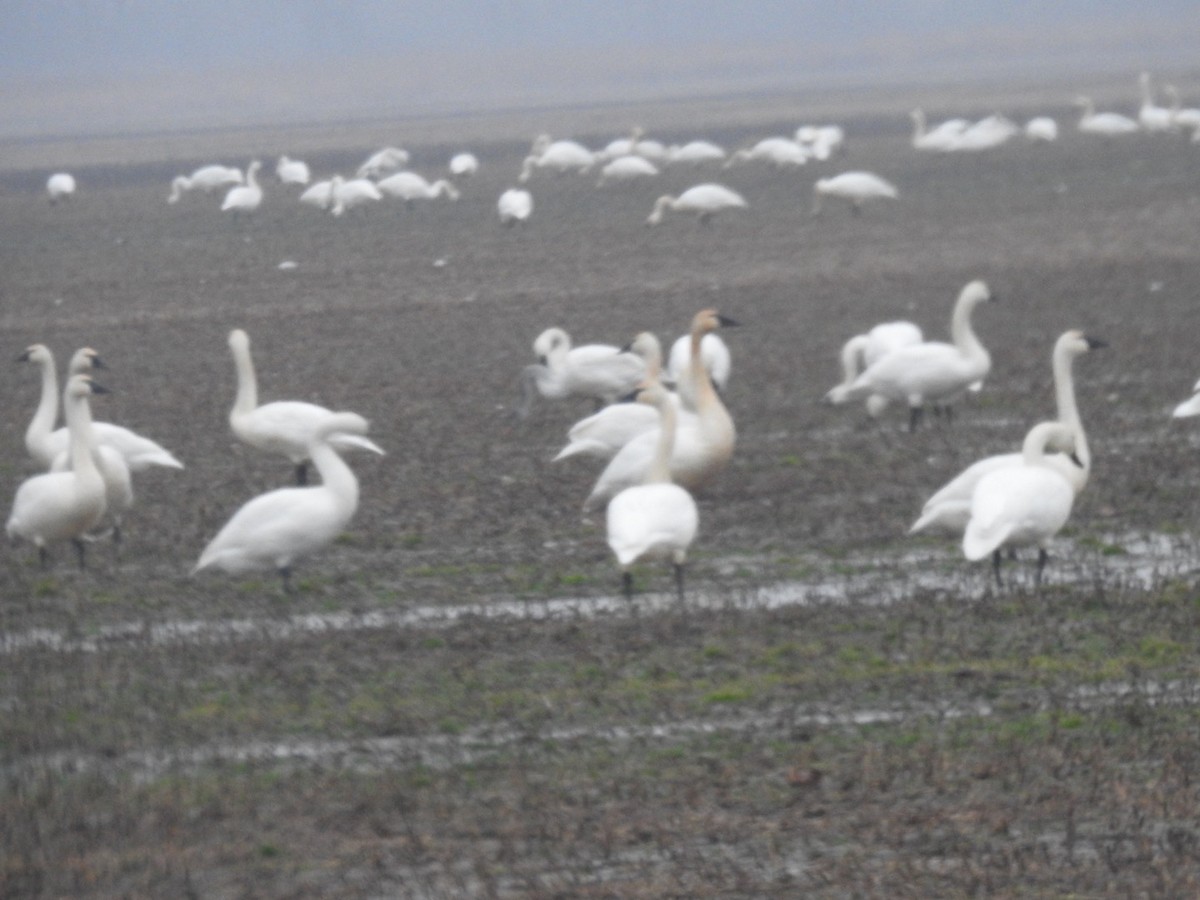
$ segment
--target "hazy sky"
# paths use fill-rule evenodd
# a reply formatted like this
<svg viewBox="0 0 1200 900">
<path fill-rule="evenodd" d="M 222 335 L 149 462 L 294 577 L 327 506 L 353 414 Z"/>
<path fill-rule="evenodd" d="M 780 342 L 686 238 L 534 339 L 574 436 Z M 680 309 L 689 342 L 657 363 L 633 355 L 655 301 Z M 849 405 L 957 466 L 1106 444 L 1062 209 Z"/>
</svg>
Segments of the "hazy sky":
<svg viewBox="0 0 1200 900">
<path fill-rule="evenodd" d="M 940 78 L 1021 71 L 1191 65 L 1200 42 L 1200 2 L 1186 0 L 856 0 L 226 0 L 0 0 L 0 131 L 8 135 L 159 129 L 270 120 L 286 121 L 629 99 L 903 78 Z"/>
</svg>

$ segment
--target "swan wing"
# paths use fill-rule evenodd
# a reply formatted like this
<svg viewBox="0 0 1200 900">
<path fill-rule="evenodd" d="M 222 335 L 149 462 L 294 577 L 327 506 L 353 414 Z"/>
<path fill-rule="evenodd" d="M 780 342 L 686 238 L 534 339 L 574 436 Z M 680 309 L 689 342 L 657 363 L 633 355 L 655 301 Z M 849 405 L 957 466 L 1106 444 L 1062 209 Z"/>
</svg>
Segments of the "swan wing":
<svg viewBox="0 0 1200 900">
<path fill-rule="evenodd" d="M 607 542 L 622 565 L 628 565 L 640 558 L 683 553 L 692 542 L 698 530 L 698 511 L 694 500 L 686 490 L 674 484 L 653 484 L 632 487 L 617 494 L 609 505 L 606 514 Z"/>
<path fill-rule="evenodd" d="M 656 409 L 644 404 L 628 403 L 618 403 L 606 407 L 576 423 L 568 433 L 568 444 L 554 457 L 554 461 L 582 455 L 609 460 L 628 442 L 642 433 L 654 429 L 659 424 L 659 415 Z"/>
<path fill-rule="evenodd" d="M 203 551 L 192 573 L 215 566 L 233 574 L 289 566 L 292 561 L 322 548 L 334 540 L 348 523 L 352 513 L 337 504 L 326 489 L 293 487 L 275 490 L 254 498 L 239 508 Z"/>
</svg>

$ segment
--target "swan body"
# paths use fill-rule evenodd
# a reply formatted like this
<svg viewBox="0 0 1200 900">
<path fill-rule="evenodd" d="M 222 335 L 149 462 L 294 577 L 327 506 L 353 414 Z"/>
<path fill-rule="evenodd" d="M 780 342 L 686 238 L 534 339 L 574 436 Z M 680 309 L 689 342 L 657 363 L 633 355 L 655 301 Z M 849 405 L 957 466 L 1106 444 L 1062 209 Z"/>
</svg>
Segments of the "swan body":
<svg viewBox="0 0 1200 900">
<path fill-rule="evenodd" d="M 827 160 L 833 155 L 844 148 L 846 137 L 844 129 L 837 125 L 827 125 L 821 126 L 805 125 L 797 128 L 795 135 L 796 142 L 801 145 L 812 158 L 821 161 Z"/>
<path fill-rule="evenodd" d="M 307 185 L 311 177 L 309 166 L 304 161 L 291 159 L 286 155 L 281 155 L 276 164 L 276 175 L 280 182 L 284 184 Z"/>
<path fill-rule="evenodd" d="M 725 149 L 714 143 L 703 140 L 694 140 L 683 145 L 669 147 L 667 151 L 667 163 L 672 164 L 682 164 L 695 165 L 713 162 L 723 162 L 727 156 Z"/>
<path fill-rule="evenodd" d="M 626 182 L 659 175 L 659 169 L 650 161 L 644 157 L 635 155 L 628 155 L 618 157 L 605 164 L 601 170 L 598 183 L 598 187 L 614 182 Z"/>
<path fill-rule="evenodd" d="M 702 310 L 694 319 L 691 331 L 692 357 L 687 375 L 689 392 L 694 399 L 695 415 L 680 417 L 669 461 L 671 480 L 690 490 L 698 489 L 710 482 L 725 468 L 732 457 L 736 441 L 736 431 L 733 421 L 715 389 L 703 365 L 700 347 L 703 336 L 719 328 L 738 324 L 712 310 Z M 653 429 L 630 440 L 614 455 L 598 478 L 584 504 L 584 512 L 595 509 L 626 488 L 643 481 L 654 457 L 658 445 L 659 429 Z"/>
<path fill-rule="evenodd" d="M 921 108 L 916 108 L 909 114 L 914 123 L 912 146 L 917 150 L 933 152 L 950 152 L 956 149 L 961 135 L 971 125 L 967 120 L 959 118 L 944 121 L 931 130 L 927 130 L 925 114 Z"/>
<path fill-rule="evenodd" d="M 53 355 L 45 345 L 36 344 L 29 347 L 18 359 L 39 364 L 42 375 L 42 389 L 39 405 L 25 435 L 26 449 L 36 463 L 44 469 L 50 469 L 57 458 L 69 452 L 70 436 L 68 428 L 53 429 L 58 411 L 58 390 Z M 161 445 L 122 426 L 104 422 L 90 422 L 90 430 L 98 445 L 110 447 L 121 455 L 127 467 L 135 473 L 154 466 L 182 469 L 184 465 Z M 95 352 L 85 348 L 73 356 L 69 370 L 69 375 L 84 373 L 95 364 Z"/>
<path fill-rule="evenodd" d="M 992 299 L 988 286 L 983 281 L 973 281 L 962 289 L 954 309 L 951 330 L 954 343 L 928 342 L 899 348 L 883 357 L 860 374 L 848 391 L 846 399 L 855 400 L 878 395 L 890 401 L 905 401 L 910 409 L 910 430 L 915 430 L 920 420 L 925 402 L 944 404 L 951 402 L 972 385 L 982 380 L 990 372 L 991 358 L 971 328 L 971 316 L 977 306 Z"/>
<path fill-rule="evenodd" d="M 177 176 L 172 182 L 168 203 L 177 203 L 185 191 L 198 190 L 209 193 L 217 189 L 244 184 L 245 178 L 240 169 L 217 164 L 199 167 L 189 176 Z"/>
<path fill-rule="evenodd" d="M 881 199 L 896 199 L 898 194 L 894 185 L 873 173 L 865 171 L 849 171 L 830 178 L 821 178 L 814 183 L 814 214 L 819 213 L 821 208 L 821 201 L 824 196 L 838 197 L 848 201 L 853 212 L 857 214 L 865 202 Z"/>
<path fill-rule="evenodd" d="M 1030 119 L 1024 126 L 1024 135 L 1029 141 L 1047 143 L 1055 141 L 1058 136 L 1058 124 L 1053 118 L 1042 116 Z"/>
<path fill-rule="evenodd" d="M 256 179 L 256 175 L 261 167 L 260 160 L 254 160 L 248 166 L 245 175 L 245 184 L 233 187 L 226 194 L 221 207 L 221 211 L 228 211 L 238 214 L 251 213 L 258 209 L 263 199 L 263 192 Z"/>
<path fill-rule="evenodd" d="M 333 202 L 332 190 L 333 186 L 332 180 L 323 180 L 311 184 L 299 197 L 299 202 L 324 210 L 329 210 Z"/>
<path fill-rule="evenodd" d="M 731 355 L 728 346 L 717 333 L 708 333 L 703 336 L 700 346 L 701 360 L 708 377 L 719 392 L 724 393 L 727 387 L 732 367 Z M 689 407 L 694 408 L 694 403 L 689 392 L 690 383 L 688 378 L 691 356 L 691 334 L 680 335 L 672 345 L 668 356 L 667 367 L 667 376 L 669 380 L 679 386 Z"/>
<path fill-rule="evenodd" d="M 527 190 L 511 188 L 504 191 L 497 200 L 497 212 L 502 224 L 508 226 L 519 223 L 523 223 L 529 219 L 533 209 L 533 200 L 531 195 Z"/>
<path fill-rule="evenodd" d="M 651 404 L 661 421 L 656 431 L 655 452 L 642 482 L 625 488 L 613 497 L 606 511 L 607 542 L 617 558 L 622 573 L 625 596 L 632 595 L 631 566 L 640 559 L 669 558 L 674 566 L 678 596 L 683 601 L 683 568 L 688 550 L 698 530 L 699 517 L 695 501 L 688 491 L 672 482 L 669 465 L 676 435 L 676 408 L 661 385 L 651 384 L 638 391 L 638 402 Z"/>
<path fill-rule="evenodd" d="M 1058 421 L 1069 430 L 1069 446 L 1073 448 L 1074 460 L 1062 453 L 1046 456 L 1046 462 L 1056 468 L 1070 483 L 1077 494 L 1086 486 L 1091 470 L 1090 450 L 1076 401 L 1072 368 L 1074 359 L 1105 344 L 1074 329 L 1061 335 L 1055 343 L 1052 358 Z M 989 472 L 1021 464 L 1022 454 L 1017 452 L 993 455 L 975 462 L 933 494 L 925 504 L 919 517 L 909 530 L 909 534 L 930 530 L 952 534 L 962 534 L 970 517 L 971 498 L 978 483 Z"/>
<path fill-rule="evenodd" d="M 955 151 L 979 151 L 991 149 L 1005 143 L 1021 130 L 1010 120 L 1000 115 L 991 115 L 972 124 L 959 134 L 951 149 Z"/>
<path fill-rule="evenodd" d="M 229 415 L 231 430 L 239 440 L 257 449 L 286 456 L 296 468 L 296 479 L 299 484 L 305 484 L 310 448 L 317 433 L 325 434 L 321 440 L 340 450 L 355 448 L 385 455 L 380 447 L 365 437 L 365 433 L 353 428 L 344 434 L 336 431 L 325 431 L 325 425 L 335 413 L 319 405 L 301 401 L 277 401 L 258 405 L 257 382 L 250 350 L 250 340 L 244 330 L 236 329 L 230 333 L 228 341 L 237 374 L 237 390 L 234 404 Z"/>
<path fill-rule="evenodd" d="M 100 522 L 106 507 L 105 483 L 95 464 L 91 448 L 94 443 L 88 397 L 104 391 L 87 375 L 73 375 L 68 382 L 63 399 L 70 439 L 70 470 L 44 473 L 27 479 L 18 487 L 6 528 L 9 539 L 25 539 L 37 546 L 44 565 L 47 545 L 69 540 L 75 543 L 81 567 L 84 561 L 83 535 Z"/>
<path fill-rule="evenodd" d="M 402 149 L 394 147 L 386 147 L 371 155 L 359 168 L 356 173 L 356 178 L 376 178 L 386 172 L 401 168 L 409 162 L 409 153 Z"/>
<path fill-rule="evenodd" d="M 1176 124 L 1171 109 L 1157 105 L 1154 99 L 1154 94 L 1150 75 L 1147 71 L 1139 74 L 1139 85 L 1142 96 L 1142 102 L 1139 108 L 1138 120 L 1143 129 L 1148 132 L 1170 132 L 1176 130 Z"/>
<path fill-rule="evenodd" d="M 675 211 L 696 214 L 702 222 L 707 223 L 716 213 L 732 209 L 747 208 L 747 203 L 741 195 L 722 185 L 713 183 L 707 183 L 691 187 L 677 197 L 666 195 L 659 197 L 647 221 L 648 225 L 657 225 L 662 219 L 664 212 L 668 209 Z"/>
<path fill-rule="evenodd" d="M 660 415 L 650 404 L 617 402 L 604 407 L 573 425 L 568 433 L 568 444 L 554 457 L 555 461 L 577 456 L 586 456 L 608 461 L 629 441 L 658 424 Z M 643 360 L 645 368 L 643 384 L 659 382 L 662 368 L 662 351 L 658 338 L 650 332 L 642 332 L 622 351 L 634 354 Z M 678 407 L 680 403 L 678 394 L 669 391 L 667 396 Z"/>
<path fill-rule="evenodd" d="M 1200 109 L 1194 108 L 1181 108 L 1181 97 L 1177 87 L 1171 84 L 1165 84 L 1164 91 L 1170 99 L 1172 104 L 1170 108 L 1172 123 L 1175 128 L 1191 128 L 1195 134 L 1195 129 L 1200 128 Z"/>
<path fill-rule="evenodd" d="M 54 173 L 47 179 L 46 188 L 50 203 L 54 204 L 61 200 L 68 199 L 74 195 L 76 190 L 76 179 L 69 173 Z"/>
<path fill-rule="evenodd" d="M 1182 418 L 1194 416 L 1200 414 L 1200 382 L 1199 380 L 1193 388 L 1193 396 L 1187 400 L 1177 405 L 1172 412 L 1172 417 L 1177 418 Z"/>
<path fill-rule="evenodd" d="M 806 149 L 794 140 L 784 137 L 770 137 L 761 140 L 750 148 L 739 150 L 730 155 L 723 167 L 728 168 L 739 163 L 753 161 L 761 161 L 777 168 L 790 168 L 806 165 L 810 154 Z"/>
<path fill-rule="evenodd" d="M 255 497 L 240 508 L 204 549 L 192 573 L 212 567 L 234 574 L 273 569 L 281 574 L 285 591 L 290 589 L 290 571 L 294 562 L 324 548 L 342 533 L 354 515 L 359 501 L 358 478 L 333 448 L 338 438 L 357 436 L 364 440 L 368 429 L 367 420 L 354 413 L 328 413 L 309 435 L 304 454 L 311 459 L 322 479 L 318 486 L 281 488 Z"/>
<path fill-rule="evenodd" d="M 373 181 L 360 177 L 346 181 L 339 175 L 335 175 L 331 180 L 330 190 L 331 202 L 330 212 L 334 216 L 342 216 L 347 209 L 368 203 L 382 200 L 383 194 Z"/>
<path fill-rule="evenodd" d="M 972 562 L 992 555 L 995 579 L 1000 585 L 1000 548 L 1036 545 L 1039 549 L 1036 581 L 1039 585 L 1047 557 L 1046 546 L 1069 519 L 1076 493 L 1070 481 L 1053 465 L 1047 462 L 1045 450 L 1048 442 L 1071 438 L 1071 429 L 1059 422 L 1042 422 L 1032 428 L 1024 440 L 1021 463 L 991 471 L 980 479 L 972 494 L 969 519 L 964 530 L 962 545 L 965 557 Z"/>
<path fill-rule="evenodd" d="M 831 389 L 825 396 L 825 402 L 836 405 L 844 404 L 849 398 L 849 393 L 860 373 L 894 350 L 906 346 L 920 344 L 924 338 L 921 329 L 911 322 L 901 320 L 874 325 L 866 334 L 854 336 L 845 343 L 840 354 L 843 371 L 843 382 Z M 868 409 L 876 416 L 887 403 L 886 398 L 868 398 Z"/>
<path fill-rule="evenodd" d="M 1096 112 L 1091 98 L 1081 95 L 1075 101 L 1076 105 L 1081 107 L 1081 117 L 1078 123 L 1078 130 L 1085 133 L 1111 137 L 1135 133 L 1141 130 L 1139 123 L 1128 117 L 1114 112 Z"/>
<path fill-rule="evenodd" d="M 586 173 L 596 163 L 596 155 L 575 141 L 567 140 L 558 140 L 547 145 L 525 158 L 519 178 L 522 183 L 527 182 L 536 169 L 549 169 L 561 174 L 571 171 Z"/>
<path fill-rule="evenodd" d="M 573 347 L 570 336 L 563 329 L 555 327 L 544 330 L 534 342 L 533 349 L 538 362 L 525 368 L 521 377 L 522 396 L 517 408 L 518 416 L 524 418 L 528 413 L 536 393 L 547 399 L 564 399 L 570 397 L 588 397 L 607 404 L 628 393 L 645 377 L 646 366 L 641 358 L 612 345 L 594 344 Z"/>
<path fill-rule="evenodd" d="M 419 174 L 409 171 L 402 171 L 385 177 L 377 183 L 376 188 L 383 194 L 401 199 L 410 204 L 416 200 L 432 199 L 443 196 L 453 201 L 459 199 L 460 193 L 452 183 L 444 179 L 439 179 L 431 183 Z"/>
<path fill-rule="evenodd" d="M 450 160 L 448 166 L 449 171 L 453 177 L 465 177 L 472 176 L 478 173 L 480 166 L 478 158 L 473 154 L 469 152 L 461 152 L 454 155 Z"/>
</svg>

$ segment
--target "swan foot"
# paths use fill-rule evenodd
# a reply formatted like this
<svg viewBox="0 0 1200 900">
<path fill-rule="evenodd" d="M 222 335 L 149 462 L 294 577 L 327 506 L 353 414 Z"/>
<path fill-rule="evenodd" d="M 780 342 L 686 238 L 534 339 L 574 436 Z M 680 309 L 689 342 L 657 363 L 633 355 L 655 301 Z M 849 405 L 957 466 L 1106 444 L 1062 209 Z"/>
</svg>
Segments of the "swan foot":
<svg viewBox="0 0 1200 900">
<path fill-rule="evenodd" d="M 675 563 L 674 568 L 675 582 L 678 600 L 681 605 L 685 603 L 684 580 L 684 565 L 681 563 Z"/>
</svg>

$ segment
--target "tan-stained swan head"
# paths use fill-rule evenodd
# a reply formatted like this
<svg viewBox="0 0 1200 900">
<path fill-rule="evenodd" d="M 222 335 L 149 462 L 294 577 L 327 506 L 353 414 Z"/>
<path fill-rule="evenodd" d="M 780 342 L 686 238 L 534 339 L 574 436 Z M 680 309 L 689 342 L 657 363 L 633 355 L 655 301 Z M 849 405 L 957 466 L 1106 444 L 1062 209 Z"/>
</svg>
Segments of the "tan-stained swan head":
<svg viewBox="0 0 1200 900">
<path fill-rule="evenodd" d="M 71 359 L 68 368 L 68 374 L 73 375 L 87 372 L 93 369 L 102 369 L 106 367 L 97 351 L 89 347 L 85 347 L 77 350 Z"/>
<path fill-rule="evenodd" d="M 53 363 L 53 357 L 51 352 L 47 346 L 43 344 L 38 343 L 28 346 L 16 360 L 20 362 L 34 362 L 40 364 Z"/>
<path fill-rule="evenodd" d="M 1106 348 L 1108 345 L 1104 340 L 1087 335 L 1080 330 L 1074 329 L 1064 332 L 1057 340 L 1055 346 L 1055 354 L 1064 353 L 1070 356 L 1077 356 L 1095 349 Z"/>
<path fill-rule="evenodd" d="M 737 327 L 740 323 L 720 313 L 715 309 L 706 309 L 697 313 L 693 319 L 692 328 L 693 335 L 703 335 L 717 330 L 722 327 Z"/>
<path fill-rule="evenodd" d="M 230 332 L 228 343 L 231 350 L 238 351 L 245 351 L 249 349 L 250 345 L 250 340 L 246 332 L 241 329 L 235 329 Z"/>
</svg>

